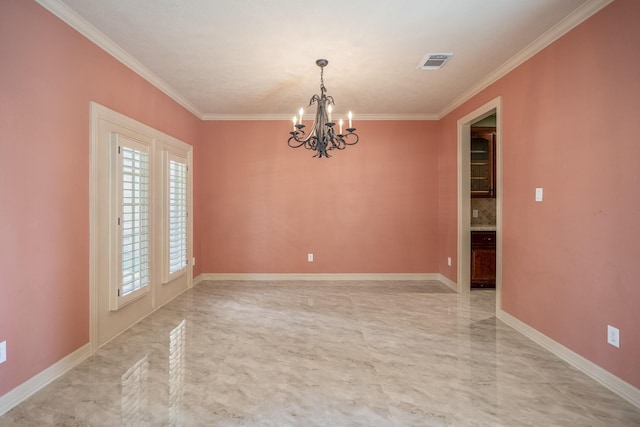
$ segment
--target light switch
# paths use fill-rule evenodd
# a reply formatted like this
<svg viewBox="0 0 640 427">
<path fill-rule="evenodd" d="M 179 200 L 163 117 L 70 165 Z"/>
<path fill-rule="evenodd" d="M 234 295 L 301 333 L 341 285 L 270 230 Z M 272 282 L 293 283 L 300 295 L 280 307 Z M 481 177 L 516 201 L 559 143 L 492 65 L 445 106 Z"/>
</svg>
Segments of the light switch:
<svg viewBox="0 0 640 427">
<path fill-rule="evenodd" d="M 540 202 L 543 201 L 543 188 L 536 188 L 535 195 L 535 200 L 536 202 Z"/>
</svg>

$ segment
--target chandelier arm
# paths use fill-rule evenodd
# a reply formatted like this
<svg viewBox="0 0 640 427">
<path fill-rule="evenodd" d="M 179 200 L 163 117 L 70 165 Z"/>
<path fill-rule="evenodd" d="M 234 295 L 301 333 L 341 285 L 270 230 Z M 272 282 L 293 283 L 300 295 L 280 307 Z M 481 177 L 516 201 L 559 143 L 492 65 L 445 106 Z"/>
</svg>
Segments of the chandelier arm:
<svg viewBox="0 0 640 427">
<path fill-rule="evenodd" d="M 311 98 L 308 106 L 310 106 L 314 103 L 318 103 L 318 106 L 321 100 L 321 97 L 316 94 L 314 94 Z"/>
<path fill-rule="evenodd" d="M 357 144 L 359 140 L 359 136 L 354 132 L 352 132 L 356 130 L 354 128 L 353 131 L 349 131 L 348 133 L 343 136 L 345 144 L 349 146 Z M 351 141 L 349 141 L 349 137 L 353 137 Z M 353 139 L 354 137 L 355 139 L 354 141 Z"/>
<path fill-rule="evenodd" d="M 318 138 L 314 136 L 310 138 L 309 139 L 305 144 L 305 148 L 311 150 L 317 150 L 318 142 Z"/>
<path fill-rule="evenodd" d="M 296 125 L 297 131 L 290 133 L 295 141 L 303 143 L 291 148 L 297 148 L 301 146 L 299 145 L 305 144 L 313 138 L 316 137 L 316 131 L 315 120 L 309 133 L 310 134 L 305 134 L 303 129 L 306 126 L 301 124 Z"/>
<path fill-rule="evenodd" d="M 329 141 L 332 145 L 327 149 L 331 150 L 336 149 L 341 150 L 345 148 L 344 142 L 341 137 L 340 135 L 336 135 L 333 126 L 327 126 L 328 128 L 328 135 Z"/>
<path fill-rule="evenodd" d="M 300 141 L 294 133 L 296 132 L 292 132 L 291 131 L 292 135 L 288 140 L 288 146 L 292 148 L 298 148 L 304 144 L 305 142 L 304 140 Z M 295 144 L 294 141 L 298 143 L 299 144 Z"/>
<path fill-rule="evenodd" d="M 343 150 L 346 148 L 346 144 L 343 138 L 339 136 L 332 140 L 334 149 Z"/>
</svg>

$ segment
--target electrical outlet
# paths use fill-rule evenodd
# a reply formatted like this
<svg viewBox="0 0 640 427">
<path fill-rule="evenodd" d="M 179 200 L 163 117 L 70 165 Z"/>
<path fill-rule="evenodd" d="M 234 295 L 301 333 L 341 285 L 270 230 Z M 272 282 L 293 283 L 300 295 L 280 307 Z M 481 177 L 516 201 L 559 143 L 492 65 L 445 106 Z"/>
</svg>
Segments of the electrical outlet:
<svg viewBox="0 0 640 427">
<path fill-rule="evenodd" d="M 314 257 L 313 253 L 309 253 L 308 256 L 308 262 L 313 262 L 314 258 Z"/>
<path fill-rule="evenodd" d="M 451 257 L 448 257 L 448 266 L 452 266 L 452 261 Z"/>
<path fill-rule="evenodd" d="M 6 362 L 7 358 L 6 345 L 6 341 L 4 341 L 0 343 L 0 363 L 2 363 Z"/>
<path fill-rule="evenodd" d="M 607 329 L 607 342 L 613 346 L 617 348 L 621 347 L 620 346 L 620 338 L 619 329 L 614 327 L 608 324 Z"/>
<path fill-rule="evenodd" d="M 542 202 L 543 200 L 543 188 L 536 188 L 535 191 L 535 201 L 538 202 Z"/>
<path fill-rule="evenodd" d="M 476 209 L 475 208 L 472 212 L 473 219 L 474 218 L 478 218 L 478 210 Z"/>
</svg>

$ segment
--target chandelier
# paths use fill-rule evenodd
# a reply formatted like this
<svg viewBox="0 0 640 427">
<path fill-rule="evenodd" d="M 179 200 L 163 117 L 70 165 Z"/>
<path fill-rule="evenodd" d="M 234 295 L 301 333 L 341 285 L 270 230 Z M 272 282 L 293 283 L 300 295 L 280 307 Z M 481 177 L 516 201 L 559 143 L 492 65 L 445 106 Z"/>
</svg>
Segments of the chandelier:
<svg viewBox="0 0 640 427">
<path fill-rule="evenodd" d="M 320 158 L 324 157 L 329 158 L 328 150 L 342 150 L 351 145 L 355 145 L 359 140 L 359 136 L 353 131 L 357 130 L 352 126 L 352 114 L 349 110 L 348 117 L 348 126 L 346 129 L 346 134 L 343 134 L 343 119 L 339 119 L 339 132 L 335 133 L 335 124 L 332 120 L 332 105 L 335 105 L 333 97 L 326 95 L 326 87 L 324 86 L 323 75 L 324 67 L 328 65 L 328 60 L 324 59 L 317 59 L 316 64 L 321 68 L 320 78 L 321 86 L 320 84 L 321 96 L 316 94 L 310 99 L 309 106 L 315 103 L 317 107 L 315 118 L 311 128 L 307 134 L 304 130 L 303 117 L 304 110 L 301 108 L 298 116 L 293 116 L 293 130 L 287 144 L 292 148 L 298 148 L 302 146 L 308 150 L 312 150 L 316 152 L 314 156 Z"/>
</svg>

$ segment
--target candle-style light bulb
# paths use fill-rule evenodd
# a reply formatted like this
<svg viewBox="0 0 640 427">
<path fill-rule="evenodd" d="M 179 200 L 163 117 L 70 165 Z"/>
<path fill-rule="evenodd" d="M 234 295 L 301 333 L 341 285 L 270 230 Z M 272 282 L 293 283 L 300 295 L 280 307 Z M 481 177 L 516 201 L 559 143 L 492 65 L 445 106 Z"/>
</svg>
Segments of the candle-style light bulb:
<svg viewBox="0 0 640 427">
<path fill-rule="evenodd" d="M 303 112 L 303 108 L 300 108 L 299 113 L 300 120 L 300 124 L 302 124 Z"/>
<path fill-rule="evenodd" d="M 353 128 L 352 123 L 352 113 L 350 110 L 348 113 L 349 124 L 349 128 Z"/>
<path fill-rule="evenodd" d="M 328 114 L 328 122 L 332 122 L 332 106 L 330 103 L 327 108 Z"/>
<path fill-rule="evenodd" d="M 293 131 L 296 131 L 297 117 L 294 115 L 292 120 L 293 124 Z"/>
<path fill-rule="evenodd" d="M 339 122 L 339 134 L 342 135 L 343 119 L 340 119 Z"/>
</svg>

